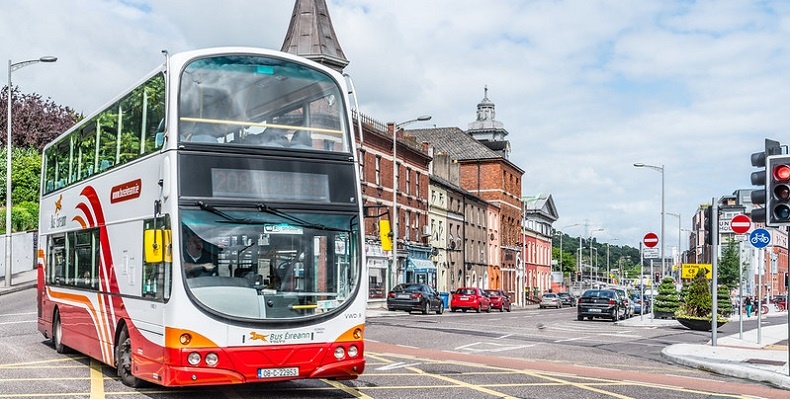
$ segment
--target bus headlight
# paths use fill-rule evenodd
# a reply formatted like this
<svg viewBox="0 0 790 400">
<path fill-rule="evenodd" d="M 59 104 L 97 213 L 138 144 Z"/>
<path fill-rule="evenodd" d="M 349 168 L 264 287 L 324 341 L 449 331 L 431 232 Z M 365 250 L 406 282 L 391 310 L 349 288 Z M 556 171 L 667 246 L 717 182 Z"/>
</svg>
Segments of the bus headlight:
<svg viewBox="0 0 790 400">
<path fill-rule="evenodd" d="M 213 353 L 208 353 L 205 358 L 205 360 L 206 364 L 213 367 L 213 366 L 217 365 L 218 361 L 218 356 L 217 354 L 212 352 Z"/>
<path fill-rule="evenodd" d="M 337 346 L 334 351 L 334 356 L 337 358 L 335 359 L 342 360 L 345 356 L 345 351 L 343 347 Z"/>
<path fill-rule="evenodd" d="M 352 358 L 357 356 L 358 354 L 358 349 L 356 345 L 351 345 L 348 350 L 348 356 Z"/>
<path fill-rule="evenodd" d="M 201 359 L 201 358 L 200 354 L 196 352 L 191 352 L 188 356 L 187 360 L 191 365 L 196 366 L 200 363 Z"/>
</svg>

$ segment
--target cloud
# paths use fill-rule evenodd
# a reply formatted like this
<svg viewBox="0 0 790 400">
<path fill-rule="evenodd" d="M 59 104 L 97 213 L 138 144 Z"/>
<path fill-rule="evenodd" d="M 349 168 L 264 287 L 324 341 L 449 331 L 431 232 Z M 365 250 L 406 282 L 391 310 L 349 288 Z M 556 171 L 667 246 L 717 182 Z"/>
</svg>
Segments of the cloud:
<svg viewBox="0 0 790 400">
<path fill-rule="evenodd" d="M 452 126 L 466 129 L 487 86 L 498 117 L 510 134 L 512 161 L 524 170 L 523 194 L 551 193 L 562 217 L 557 226 L 582 223 L 604 228 L 598 239 L 619 238 L 618 244 L 637 246 L 645 232 L 659 230 L 661 174 L 633 167 L 634 161 L 665 166 L 666 211 L 682 214 L 685 228 L 700 204 L 749 186 L 749 154 L 761 150 L 765 136 L 780 140 L 788 133 L 790 76 L 788 44 L 790 5 L 783 2 L 697 1 L 636 2 L 623 0 L 498 2 L 462 0 L 327 0 L 338 41 L 351 62 L 346 71 L 352 74 L 363 112 L 382 122 L 399 122 L 429 113 L 433 119 L 413 127 Z M 27 92 L 37 92 L 85 113 L 95 110 L 132 85 L 163 60 L 160 49 L 176 52 L 195 48 L 232 45 L 280 49 L 293 9 L 293 1 L 196 0 L 188 2 L 85 0 L 70 1 L 34 0 L 19 2 L 0 2 L 0 11 L 9 23 L 0 25 L 0 45 L 14 61 L 51 54 L 59 57 L 57 64 L 30 67 L 14 73 L 14 82 Z M 667 217 L 667 245 L 677 244 L 676 220 Z"/>
</svg>

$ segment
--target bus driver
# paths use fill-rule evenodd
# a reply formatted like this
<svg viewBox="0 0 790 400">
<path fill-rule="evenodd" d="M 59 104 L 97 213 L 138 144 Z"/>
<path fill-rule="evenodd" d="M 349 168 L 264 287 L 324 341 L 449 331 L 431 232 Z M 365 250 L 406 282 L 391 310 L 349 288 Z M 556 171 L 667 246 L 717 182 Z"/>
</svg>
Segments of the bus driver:
<svg viewBox="0 0 790 400">
<path fill-rule="evenodd" d="M 189 229 L 184 229 L 185 236 L 184 243 L 185 253 L 184 258 L 185 264 L 184 264 L 187 277 L 192 277 L 216 275 L 217 271 L 216 261 L 212 253 L 205 248 L 203 240 Z"/>
</svg>

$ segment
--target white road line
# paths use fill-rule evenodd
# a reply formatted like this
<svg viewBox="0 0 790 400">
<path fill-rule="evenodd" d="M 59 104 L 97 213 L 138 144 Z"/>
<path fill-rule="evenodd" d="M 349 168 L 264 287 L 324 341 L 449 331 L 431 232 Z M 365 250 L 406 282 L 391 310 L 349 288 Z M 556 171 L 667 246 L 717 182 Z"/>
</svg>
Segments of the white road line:
<svg viewBox="0 0 790 400">
<path fill-rule="evenodd" d="M 555 340 L 554 343 L 568 342 L 585 339 L 585 337 L 578 337 L 576 338 L 563 339 Z"/>
<path fill-rule="evenodd" d="M 20 323 L 30 323 L 37 322 L 37 320 L 30 320 L 26 321 L 20 321 L 4 322 L 0 322 L 0 325 L 19 324 Z"/>
</svg>

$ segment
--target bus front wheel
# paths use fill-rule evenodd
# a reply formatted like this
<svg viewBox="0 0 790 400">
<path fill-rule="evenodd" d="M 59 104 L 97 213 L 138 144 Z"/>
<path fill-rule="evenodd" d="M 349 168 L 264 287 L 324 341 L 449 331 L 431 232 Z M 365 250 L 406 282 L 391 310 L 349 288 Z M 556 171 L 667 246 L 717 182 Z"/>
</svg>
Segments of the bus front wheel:
<svg viewBox="0 0 790 400">
<path fill-rule="evenodd" d="M 59 314 L 56 310 L 53 320 L 52 333 L 52 341 L 55 349 L 57 353 L 61 354 L 69 352 L 69 348 L 62 343 L 62 326 Z"/>
<path fill-rule="evenodd" d="M 127 329 L 124 325 L 119 335 L 119 338 L 116 349 L 116 354 L 117 374 L 125 385 L 135 388 L 141 387 L 144 382 L 140 379 L 135 377 L 132 373 L 132 365 L 131 342 Z"/>
</svg>

